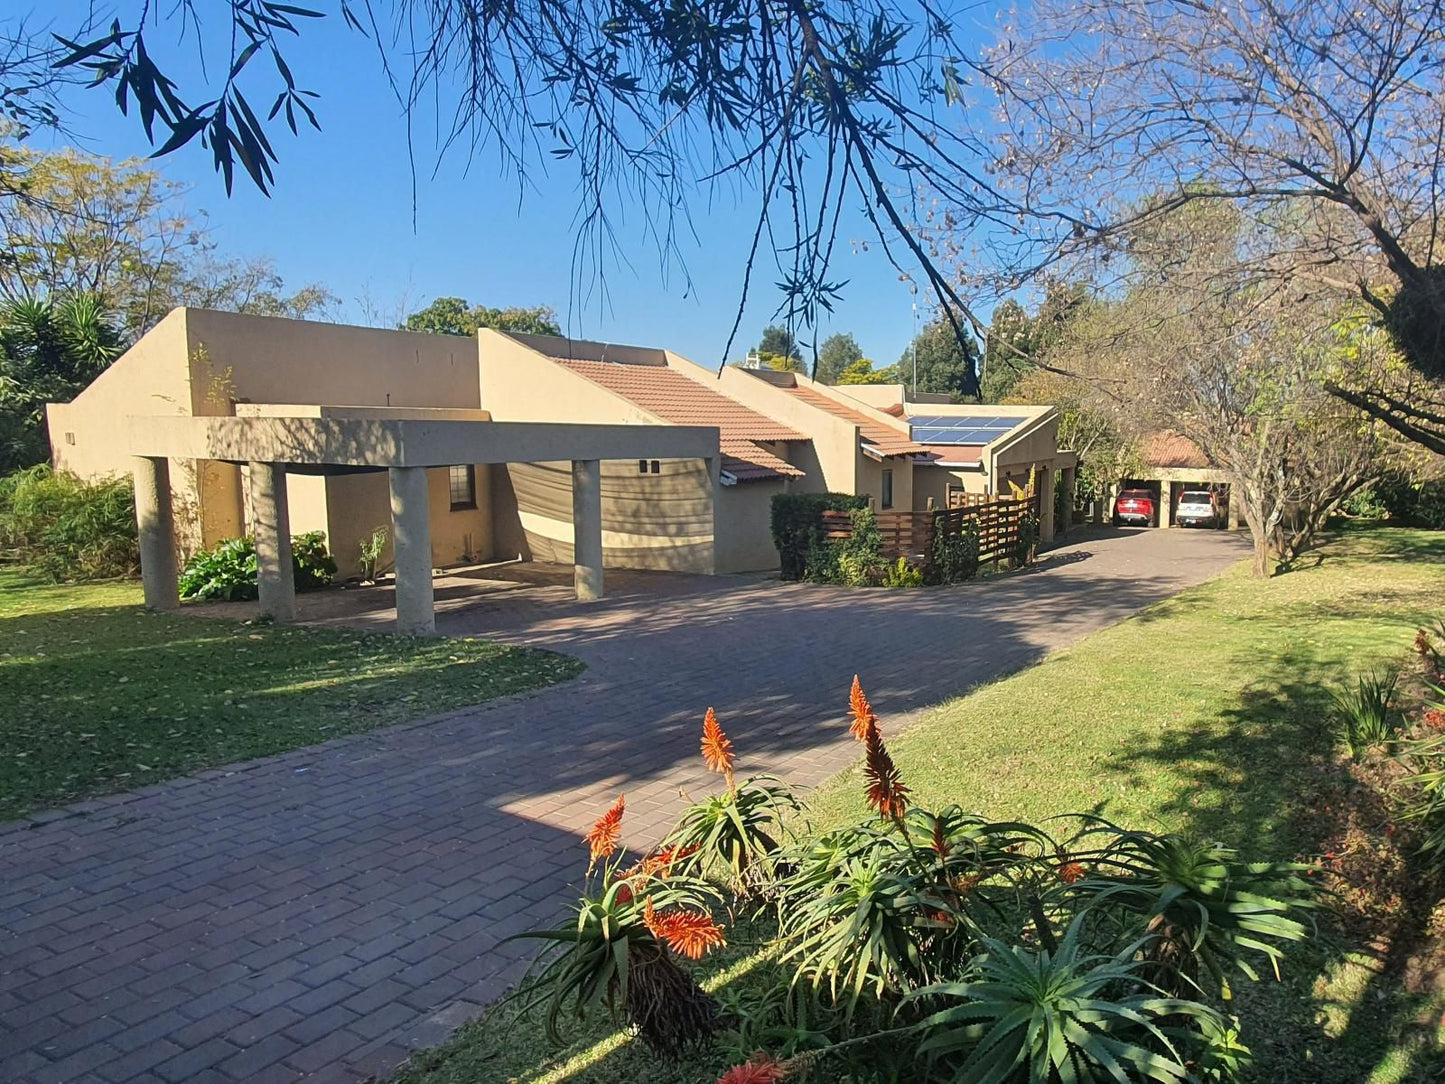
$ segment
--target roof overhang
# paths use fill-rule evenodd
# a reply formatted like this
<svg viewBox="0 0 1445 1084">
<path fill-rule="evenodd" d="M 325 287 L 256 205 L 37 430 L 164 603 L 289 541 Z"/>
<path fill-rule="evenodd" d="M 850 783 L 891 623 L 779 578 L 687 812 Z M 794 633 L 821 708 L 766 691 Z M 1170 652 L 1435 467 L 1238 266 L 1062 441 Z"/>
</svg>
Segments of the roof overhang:
<svg viewBox="0 0 1445 1084">
<path fill-rule="evenodd" d="M 468 463 L 502 463 L 595 460 L 714 458 L 720 455 L 718 429 L 710 426 L 629 425 L 355 418 L 130 416 L 127 420 L 129 450 L 136 456 L 233 462 L 275 462 L 300 469 L 329 466 L 354 468 L 434 467 Z"/>
</svg>

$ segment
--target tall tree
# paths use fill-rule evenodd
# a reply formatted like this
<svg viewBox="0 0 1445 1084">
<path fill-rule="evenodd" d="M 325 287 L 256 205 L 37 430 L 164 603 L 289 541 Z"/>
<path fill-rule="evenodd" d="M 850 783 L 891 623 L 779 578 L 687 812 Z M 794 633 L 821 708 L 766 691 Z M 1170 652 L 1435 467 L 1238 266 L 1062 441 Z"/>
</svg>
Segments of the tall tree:
<svg viewBox="0 0 1445 1084">
<path fill-rule="evenodd" d="M 977 394 L 979 349 L 971 333 L 955 331 L 955 326 L 940 316 L 928 322 L 901 355 L 895 369 L 905 384 L 911 388 L 915 386 L 918 391 L 947 394 L 955 401 Z"/>
<path fill-rule="evenodd" d="M 1363 375 L 1388 368 L 1396 357 L 1386 334 L 1355 314 L 1292 294 L 1264 290 L 1237 266 L 1240 254 L 1258 244 L 1261 227 L 1226 204 L 1191 206 L 1154 221 L 1131 249 L 1121 294 L 1110 303 L 1091 306 L 1065 324 L 1063 337 L 1043 354 L 1053 363 L 1084 376 L 1093 409 L 1108 412 L 1121 432 L 1139 435 L 1169 427 L 1189 436 L 1230 479 L 1230 498 L 1242 512 L 1254 542 L 1256 575 L 1268 574 L 1271 559 L 1287 565 L 1312 543 L 1315 532 L 1343 501 L 1378 477 L 1390 453 L 1384 426 L 1330 394 L 1325 386 L 1333 374 Z"/>
<path fill-rule="evenodd" d="M 900 380 L 897 366 L 877 368 L 871 359 L 861 356 L 842 370 L 836 383 L 840 386 L 870 385 L 896 383 Z"/>
<path fill-rule="evenodd" d="M 120 334 L 98 300 L 88 294 L 59 299 L 9 301 L 0 306 L 0 473 L 44 462 L 48 457 L 44 408 L 47 402 L 66 402 L 73 398 L 113 360 L 120 351 Z"/>
<path fill-rule="evenodd" d="M 1255 220 L 1255 245 L 1234 252 L 1231 272 L 1266 292 L 1286 291 L 1335 307 L 1363 302 L 1390 333 L 1404 358 L 1425 379 L 1400 396 L 1390 385 L 1330 383 L 1331 391 L 1435 450 L 1445 450 L 1445 396 L 1434 382 L 1445 375 L 1445 270 L 1440 266 L 1445 167 L 1439 141 L 1445 128 L 1445 16 L 1438 0 L 1292 0 L 1282 3 L 1161 3 L 1154 0 L 1039 0 L 1005 23 L 986 66 L 1001 107 L 1003 129 L 996 156 L 997 174 L 1032 228 L 999 237 L 995 251 L 1010 282 L 1059 262 L 1107 274 L 1151 225 L 1188 205 L 1225 204 Z"/>
<path fill-rule="evenodd" d="M 174 307 L 185 305 L 302 318 L 325 310 L 336 300 L 327 290 L 314 284 L 288 295 L 282 279 L 268 259 L 224 257 L 201 222 L 185 212 L 185 187 L 165 180 L 153 166 L 135 160 L 119 162 L 70 149 L 42 153 L 6 143 L 0 153 L 24 180 L 16 191 L 0 189 L 0 297 L 9 300 L 86 295 L 94 297 L 119 319 L 123 337 L 134 340 Z"/>
<path fill-rule="evenodd" d="M 843 372 L 864 356 L 863 351 L 851 333 L 835 333 L 824 340 L 818 351 L 813 379 L 825 384 L 837 384 Z"/>
<path fill-rule="evenodd" d="M 792 331 L 786 327 L 778 325 L 771 325 L 764 328 L 754 351 L 762 363 L 775 370 L 788 371 L 802 371 L 803 365 L 801 349 Z"/>
<path fill-rule="evenodd" d="M 502 309 L 470 304 L 461 297 L 440 297 L 424 308 L 408 316 L 402 326 L 406 330 L 468 336 L 473 335 L 481 328 L 545 335 L 561 335 L 554 309 L 544 306 L 525 308 L 515 307 Z"/>
</svg>

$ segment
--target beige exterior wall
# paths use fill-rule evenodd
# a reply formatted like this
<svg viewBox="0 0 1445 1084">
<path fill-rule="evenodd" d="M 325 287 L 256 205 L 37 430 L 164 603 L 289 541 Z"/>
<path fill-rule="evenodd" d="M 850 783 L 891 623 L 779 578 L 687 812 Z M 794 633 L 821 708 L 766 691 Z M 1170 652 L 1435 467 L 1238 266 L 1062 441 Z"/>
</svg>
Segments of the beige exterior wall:
<svg viewBox="0 0 1445 1084">
<path fill-rule="evenodd" d="M 189 352 L 203 351 L 217 380 L 228 377 L 235 398 L 258 403 L 293 404 L 339 404 L 363 406 L 479 408 L 476 343 L 468 337 L 425 334 L 191 309 L 184 310 Z M 203 397 L 206 389 L 197 386 L 197 398 Z"/>
<path fill-rule="evenodd" d="M 904 458 L 891 458 L 881 462 L 864 455 L 861 450 L 857 452 L 856 470 L 857 488 L 852 492 L 870 497 L 876 510 L 884 510 L 882 503 L 883 471 L 891 471 L 893 476 L 893 496 L 890 511 L 906 511 L 914 509 L 914 475 L 912 462 Z"/>
<path fill-rule="evenodd" d="M 713 487 L 701 460 L 659 460 L 660 473 L 641 475 L 636 461 L 603 461 L 602 466 L 603 567 L 710 573 L 715 572 Z M 573 560 L 571 462 L 549 463 L 510 464 L 503 468 L 517 509 L 515 522 L 506 516 L 498 529 L 497 557 L 504 560 L 516 552 L 529 559 L 569 563 Z"/>
<path fill-rule="evenodd" d="M 930 466 L 915 466 L 913 473 L 914 486 L 913 497 L 915 510 L 927 510 L 929 498 L 934 500 L 936 509 L 948 508 L 948 491 L 950 486 L 961 487 L 965 493 L 980 495 L 986 493 L 987 481 L 982 471 Z"/>
<path fill-rule="evenodd" d="M 718 566 L 716 571 L 720 573 L 776 570 L 779 566 L 779 556 L 771 535 L 771 501 L 773 496 L 788 491 L 788 484 L 780 479 L 773 481 L 755 481 L 721 488 L 717 511 Z"/>
<path fill-rule="evenodd" d="M 678 371 L 808 437 L 811 441 L 789 447 L 788 460 L 806 472 L 806 476 L 791 483 L 795 491 L 859 493 L 858 427 L 845 420 L 828 414 L 737 368 L 727 367 L 720 375 L 670 353 L 668 364 Z"/>
</svg>

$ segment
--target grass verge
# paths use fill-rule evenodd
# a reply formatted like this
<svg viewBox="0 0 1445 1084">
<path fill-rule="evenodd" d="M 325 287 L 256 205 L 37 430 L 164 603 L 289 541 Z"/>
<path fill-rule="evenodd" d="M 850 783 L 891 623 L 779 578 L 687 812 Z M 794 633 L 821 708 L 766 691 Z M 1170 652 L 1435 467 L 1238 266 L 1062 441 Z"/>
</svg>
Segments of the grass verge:
<svg viewBox="0 0 1445 1084">
<path fill-rule="evenodd" d="M 1061 813 L 1093 809 L 1125 825 L 1199 833 L 1260 859 L 1319 854 L 1339 827 L 1328 806 L 1347 784 L 1330 717 L 1330 691 L 1366 667 L 1405 656 L 1416 628 L 1445 613 L 1445 534 L 1374 528 L 1330 539 L 1299 571 L 1256 582 L 1242 566 L 1050 656 L 1039 665 L 941 706 L 888 744 L 904 778 L 923 807 L 957 803 L 991 817 L 1039 820 Z M 1377 939 L 1330 935 L 1292 953 L 1283 981 L 1247 986 L 1240 994 L 1248 1041 L 1256 1052 L 1255 1081 L 1391 1084 L 1428 1080 L 1442 1053 L 1445 989 L 1412 989 Z M 461 1030 L 449 1044 L 418 1056 L 397 1078 L 397 1084 L 476 1084 L 511 1081 L 533 1084 L 599 1084 L 619 1080 L 710 1083 L 729 1062 L 726 1051 L 708 1050 L 677 1063 L 660 1063 L 601 1019 L 582 1021 L 563 1050 L 552 1049 L 537 1019 L 502 1008 Z M 812 796 L 810 817 L 815 826 L 857 819 L 865 813 L 857 768 L 842 773 Z M 699 968 L 701 982 L 719 991 L 761 979 L 770 963 L 747 944 L 745 940 Z"/>
<path fill-rule="evenodd" d="M 135 583 L 52 586 L 0 567 L 0 819 L 76 800 L 126 790 L 186 773 L 313 744 L 338 736 L 389 726 L 567 680 L 583 670 L 582 662 L 553 652 L 469 640 L 417 639 L 296 627 L 253 625 L 145 612 Z"/>
</svg>

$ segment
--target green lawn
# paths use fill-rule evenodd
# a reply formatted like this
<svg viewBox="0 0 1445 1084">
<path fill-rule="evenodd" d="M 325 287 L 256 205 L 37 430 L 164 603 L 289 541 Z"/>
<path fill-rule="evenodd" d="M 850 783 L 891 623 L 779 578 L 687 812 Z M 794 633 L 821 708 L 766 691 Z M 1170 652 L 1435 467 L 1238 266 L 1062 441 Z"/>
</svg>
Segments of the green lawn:
<svg viewBox="0 0 1445 1084">
<path fill-rule="evenodd" d="M 1051 656 L 1041 664 L 940 707 L 889 745 L 917 804 L 937 806 L 955 802 L 993 817 L 1045 818 L 1058 813 L 1095 809 L 1126 825 L 1202 833 L 1262 859 L 1319 853 L 1338 824 L 1325 809 L 1343 783 L 1330 722 L 1330 687 L 1373 664 L 1407 657 L 1415 629 L 1445 613 L 1445 534 L 1382 529 L 1351 532 L 1328 543 L 1298 571 L 1260 583 L 1243 566 Z M 1411 993 L 1380 971 L 1389 956 L 1327 937 L 1293 954 L 1283 982 L 1249 987 L 1239 997 L 1257 1062 L 1253 1079 L 1272 1084 L 1388 1084 L 1427 1080 L 1443 1049 L 1438 1029 L 1445 991 Z M 599 1021 L 589 1021 L 565 1051 L 550 1051 L 537 1023 L 502 1010 L 421 1058 L 398 1079 L 406 1084 L 474 1084 L 509 1081 L 591 1084 L 620 1080 L 709 1082 L 728 1061 L 716 1051 L 674 1066 L 661 1065 Z M 861 817 L 864 811 L 857 768 L 827 783 L 811 801 L 814 824 Z M 707 966 L 708 985 L 724 990 L 769 966 L 741 945 Z"/>
<path fill-rule="evenodd" d="M 202 769 L 314 744 L 338 736 L 401 723 L 570 679 L 584 668 L 579 661 L 556 653 L 474 641 L 409 638 L 146 613 L 140 606 L 140 587 L 131 583 L 56 586 L 37 582 L 14 570 L 0 570 L 0 819 L 76 800 L 121 791 Z"/>
</svg>

